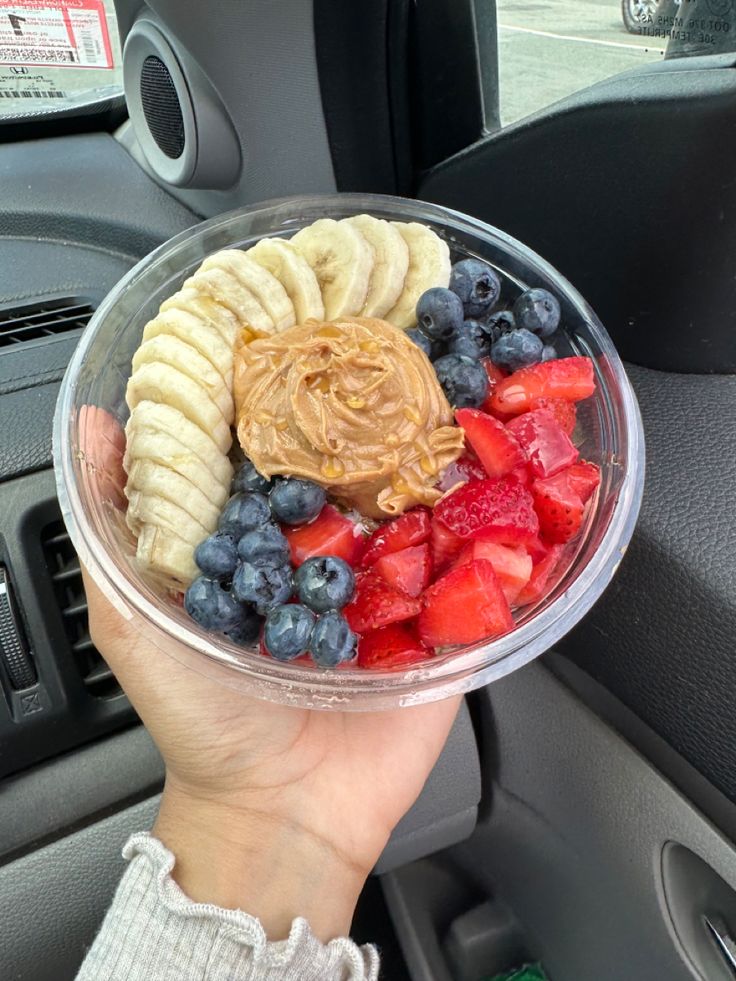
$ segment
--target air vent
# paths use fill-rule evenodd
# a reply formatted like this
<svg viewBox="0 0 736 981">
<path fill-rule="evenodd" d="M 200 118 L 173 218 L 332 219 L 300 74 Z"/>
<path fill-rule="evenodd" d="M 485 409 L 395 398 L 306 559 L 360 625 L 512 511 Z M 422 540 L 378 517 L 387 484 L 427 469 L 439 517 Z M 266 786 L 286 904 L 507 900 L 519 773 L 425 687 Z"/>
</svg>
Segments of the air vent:
<svg viewBox="0 0 736 981">
<path fill-rule="evenodd" d="M 78 671 L 87 690 L 94 697 L 108 699 L 120 695 L 122 691 L 115 677 L 90 639 L 88 626 L 87 605 L 78 558 L 62 521 L 57 521 L 45 527 L 42 533 L 42 546 L 63 620 L 64 628 Z"/>
<path fill-rule="evenodd" d="M 75 298 L 63 298 L 0 310 L 0 347 L 8 346 L 84 328 L 88 323 L 94 311 L 94 307 L 87 301 Z"/>
</svg>

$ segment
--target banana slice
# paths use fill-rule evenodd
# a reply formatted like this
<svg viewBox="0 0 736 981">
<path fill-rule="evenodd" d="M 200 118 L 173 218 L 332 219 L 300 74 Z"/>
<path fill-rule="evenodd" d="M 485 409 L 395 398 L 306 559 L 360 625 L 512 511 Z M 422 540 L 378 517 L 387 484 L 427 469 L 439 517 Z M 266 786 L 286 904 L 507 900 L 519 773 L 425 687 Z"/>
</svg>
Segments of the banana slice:
<svg viewBox="0 0 736 981">
<path fill-rule="evenodd" d="M 238 316 L 226 306 L 214 299 L 210 294 L 191 287 L 179 291 L 161 304 L 159 315 L 171 311 L 183 311 L 197 317 L 218 331 L 231 350 L 242 329 Z"/>
<path fill-rule="evenodd" d="M 407 223 L 393 222 L 407 244 L 409 251 L 409 265 L 402 293 L 394 307 L 386 314 L 384 319 L 398 327 L 406 329 L 416 325 L 416 305 L 419 298 L 427 289 L 434 287 L 448 287 L 451 268 L 450 252 L 447 243 L 426 226 L 419 223 Z"/>
<path fill-rule="evenodd" d="M 168 364 L 160 362 L 152 362 L 141 365 L 131 376 L 128 382 L 126 399 L 131 410 L 144 399 L 173 406 L 210 436 L 223 454 L 229 452 L 232 440 L 230 428 L 220 411 L 201 386 L 187 375 Z"/>
<path fill-rule="evenodd" d="M 168 467 L 149 460 L 135 460 L 128 473 L 128 480 L 125 493 L 129 500 L 132 494 L 139 492 L 144 495 L 159 497 L 177 505 L 204 527 L 215 527 L 219 518 L 220 509 L 214 505 L 202 491 L 187 479 Z"/>
<path fill-rule="evenodd" d="M 313 271 L 305 259 L 289 241 L 275 238 L 261 240 L 245 253 L 269 272 L 282 283 L 293 305 L 297 324 L 302 324 L 311 319 L 324 320 L 324 308 L 319 284 Z"/>
<path fill-rule="evenodd" d="M 131 477 L 131 482 L 136 483 L 132 477 L 133 469 L 146 461 L 169 469 L 198 488 L 216 508 L 221 510 L 229 497 L 229 487 L 216 480 L 198 456 L 177 439 L 161 431 L 141 430 L 131 429 L 127 437 L 126 452 L 123 461 L 124 469 Z"/>
<path fill-rule="evenodd" d="M 361 214 L 343 220 L 343 222 L 355 227 L 365 238 L 374 251 L 374 265 L 368 288 L 368 293 L 360 316 L 382 318 L 397 304 L 401 295 L 409 265 L 409 249 L 401 234 L 393 224 L 366 214 Z"/>
<path fill-rule="evenodd" d="M 182 592 L 200 573 L 193 559 L 194 547 L 175 534 L 163 530 L 156 525 L 146 524 L 140 528 L 137 547 L 137 561 L 142 571 L 162 581 L 163 584 Z"/>
<path fill-rule="evenodd" d="M 233 398 L 230 389 L 226 386 L 221 374 L 217 371 L 208 359 L 204 357 L 191 345 L 174 336 L 163 334 L 144 342 L 137 350 L 132 359 L 133 373 L 144 364 L 165 363 L 185 374 L 200 385 L 212 402 L 216 405 L 226 422 L 231 426 L 234 416 Z"/>
<path fill-rule="evenodd" d="M 319 283 L 325 310 L 325 319 L 332 320 L 342 317 L 359 315 L 365 305 L 374 262 L 373 249 L 357 228 L 352 225 L 331 219 L 320 219 L 298 232 L 291 240 L 292 244 L 304 257 L 314 272 Z"/>
<path fill-rule="evenodd" d="M 234 313 L 242 326 L 248 326 L 267 334 L 274 333 L 274 322 L 256 296 L 233 275 L 220 268 L 212 267 L 205 269 L 201 268 L 183 284 L 185 289 L 192 289 L 211 298 Z M 230 342 L 235 343 L 238 331 L 236 329 Z"/>
<path fill-rule="evenodd" d="M 205 322 L 199 317 L 184 310 L 170 309 L 161 313 L 147 324 L 143 332 L 142 340 L 145 342 L 164 335 L 170 335 L 179 339 L 195 348 L 199 354 L 206 358 L 219 374 L 228 390 L 232 390 L 233 362 L 233 351 L 217 329 Z"/>
<path fill-rule="evenodd" d="M 127 446 L 124 464 L 126 471 L 135 457 L 157 459 L 155 453 L 164 451 L 163 440 L 171 440 L 187 448 L 187 457 L 180 456 L 178 448 L 174 447 L 175 455 L 167 456 L 170 448 L 166 446 L 167 457 L 162 457 L 159 462 L 165 461 L 173 469 L 188 465 L 189 458 L 193 456 L 192 465 L 200 462 L 213 486 L 221 486 L 229 490 L 233 476 L 233 468 L 228 458 L 213 441 L 210 436 L 173 406 L 162 403 L 143 400 L 138 403 L 132 411 L 125 429 Z M 150 448 L 138 454 L 135 450 L 139 440 Z M 205 490 L 197 480 L 193 480 L 189 472 L 178 471 Z M 157 447 L 160 440 L 162 445 L 159 451 Z M 217 504 L 216 497 L 209 496 Z"/>
<path fill-rule="evenodd" d="M 153 525 L 165 532 L 179 537 L 189 544 L 193 551 L 196 546 L 215 529 L 217 522 L 204 526 L 187 511 L 165 498 L 135 490 L 128 491 L 129 504 L 126 519 L 128 526 L 137 536 L 144 525 Z"/>
<path fill-rule="evenodd" d="M 242 251 L 233 249 L 221 251 L 205 259 L 200 268 L 202 272 L 213 270 L 222 270 L 234 277 L 255 297 L 273 322 L 272 331 L 280 332 L 297 323 L 294 308 L 284 287 L 272 273 Z"/>
</svg>

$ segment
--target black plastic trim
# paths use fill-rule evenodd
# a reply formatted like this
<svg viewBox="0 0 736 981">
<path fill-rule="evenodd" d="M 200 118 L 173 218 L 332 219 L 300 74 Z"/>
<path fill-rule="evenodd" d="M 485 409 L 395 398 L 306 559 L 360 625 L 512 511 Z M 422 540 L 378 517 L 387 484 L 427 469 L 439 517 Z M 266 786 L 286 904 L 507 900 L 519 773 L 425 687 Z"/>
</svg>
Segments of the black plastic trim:
<svg viewBox="0 0 736 981">
<path fill-rule="evenodd" d="M 313 11 L 316 52 L 322 103 L 338 190 L 395 193 L 397 185 L 394 158 L 388 80 L 388 44 L 389 0 L 373 0 L 369 3 L 347 3 L 343 0 L 314 0 Z M 398 85 L 395 62 L 392 83 Z"/>
<path fill-rule="evenodd" d="M 566 657 L 558 652 L 549 652 L 543 659 L 545 666 L 593 712 L 620 735 L 658 770 L 667 779 L 731 841 L 736 841 L 736 806 L 683 757 L 610 691 Z"/>
<path fill-rule="evenodd" d="M 127 807 L 160 791 L 164 776 L 163 761 L 144 727 L 136 726 L 123 732 L 78 749 L 2 782 L 0 796 L 0 865 L 91 824 L 122 808 Z"/>
</svg>

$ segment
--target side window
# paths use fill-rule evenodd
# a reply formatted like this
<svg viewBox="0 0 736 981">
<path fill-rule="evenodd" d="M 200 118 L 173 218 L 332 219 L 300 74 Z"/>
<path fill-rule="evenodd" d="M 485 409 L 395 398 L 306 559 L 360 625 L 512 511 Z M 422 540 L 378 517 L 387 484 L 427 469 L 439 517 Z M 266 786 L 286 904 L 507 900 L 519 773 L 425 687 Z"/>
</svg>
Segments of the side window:
<svg viewBox="0 0 736 981">
<path fill-rule="evenodd" d="M 122 94 L 121 51 L 113 0 L 0 0 L 0 119 L 85 106 Z"/>
<path fill-rule="evenodd" d="M 588 86 L 624 71 L 667 58 L 709 54 L 735 50 L 734 31 L 736 25 L 735 0 L 530 0 L 498 0 L 498 42 L 500 113 L 502 125 L 508 125 Z"/>
</svg>

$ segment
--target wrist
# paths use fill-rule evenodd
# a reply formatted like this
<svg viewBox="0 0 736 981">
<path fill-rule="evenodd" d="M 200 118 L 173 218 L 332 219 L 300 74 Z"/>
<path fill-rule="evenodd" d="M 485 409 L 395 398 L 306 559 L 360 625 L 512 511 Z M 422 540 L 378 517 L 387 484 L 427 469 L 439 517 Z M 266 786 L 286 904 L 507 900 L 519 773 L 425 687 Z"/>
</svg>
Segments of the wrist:
<svg viewBox="0 0 736 981">
<path fill-rule="evenodd" d="M 168 781 L 152 833 L 176 856 L 173 878 L 191 900 L 241 910 L 259 918 L 270 940 L 285 939 L 296 916 L 307 918 L 314 935 L 323 942 L 349 933 L 354 907 L 369 871 L 335 846 L 330 837 L 330 816 L 325 815 L 324 835 L 311 830 L 276 807 L 249 800 L 247 804 L 200 799 Z"/>
</svg>

